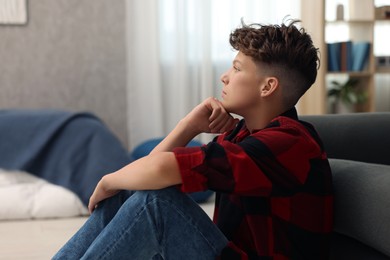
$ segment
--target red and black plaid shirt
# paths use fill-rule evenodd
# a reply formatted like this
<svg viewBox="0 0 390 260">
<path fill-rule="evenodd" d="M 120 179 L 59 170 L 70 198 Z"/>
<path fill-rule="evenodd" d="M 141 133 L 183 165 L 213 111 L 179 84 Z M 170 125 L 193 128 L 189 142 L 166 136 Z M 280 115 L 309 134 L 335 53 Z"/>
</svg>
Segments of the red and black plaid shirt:
<svg viewBox="0 0 390 260">
<path fill-rule="evenodd" d="M 181 188 L 185 193 L 209 189 L 217 191 L 214 217 L 214 221 L 231 242 L 221 255 L 220 259 L 328 259 L 333 211 L 332 178 L 328 161 L 320 140 L 314 128 L 309 124 L 298 120 L 296 110 L 292 109 L 271 121 L 266 128 L 250 133 L 242 120 L 232 132 L 218 136 L 214 141 L 202 147 L 188 148 L 176 148 L 174 152 L 178 161 L 183 181 Z"/>
</svg>

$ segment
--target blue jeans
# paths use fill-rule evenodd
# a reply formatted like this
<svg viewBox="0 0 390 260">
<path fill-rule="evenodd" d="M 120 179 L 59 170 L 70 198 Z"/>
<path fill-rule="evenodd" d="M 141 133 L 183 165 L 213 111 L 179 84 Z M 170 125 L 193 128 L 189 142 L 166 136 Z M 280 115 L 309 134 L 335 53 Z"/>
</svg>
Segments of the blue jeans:
<svg viewBox="0 0 390 260">
<path fill-rule="evenodd" d="M 153 191 L 122 192 L 100 203 L 93 213 L 81 228 L 60 250 L 52 259 L 140 259 L 144 260 L 151 259 L 215 259 L 228 244 L 227 239 L 209 217 L 191 198 L 174 187 Z"/>
</svg>

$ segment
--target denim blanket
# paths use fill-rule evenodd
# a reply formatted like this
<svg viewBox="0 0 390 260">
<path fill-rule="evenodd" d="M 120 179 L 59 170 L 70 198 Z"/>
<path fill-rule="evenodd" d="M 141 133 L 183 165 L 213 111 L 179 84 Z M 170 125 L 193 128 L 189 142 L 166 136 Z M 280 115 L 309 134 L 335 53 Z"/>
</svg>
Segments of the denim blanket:
<svg viewBox="0 0 390 260">
<path fill-rule="evenodd" d="M 116 170 L 131 162 L 131 157 L 126 149 L 101 120 L 89 113 L 75 113 L 53 110 L 0 110 L 0 168 L 11 170 L 20 170 L 31 173 L 52 183 L 67 188 L 79 196 L 82 202 L 86 205 L 97 183 L 103 175 Z"/>
</svg>

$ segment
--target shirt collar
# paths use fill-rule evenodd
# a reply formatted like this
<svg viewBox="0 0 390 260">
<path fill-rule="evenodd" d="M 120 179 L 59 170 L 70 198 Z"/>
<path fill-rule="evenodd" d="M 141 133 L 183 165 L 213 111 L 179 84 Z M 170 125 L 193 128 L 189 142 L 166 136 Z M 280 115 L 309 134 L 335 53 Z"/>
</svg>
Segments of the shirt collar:
<svg viewBox="0 0 390 260">
<path fill-rule="evenodd" d="M 274 126 L 279 125 L 277 118 L 282 117 L 287 117 L 296 120 L 298 120 L 298 115 L 295 107 L 294 107 L 290 109 L 272 119 L 271 121 L 265 128 L 273 127 Z M 254 129 L 252 132 L 252 134 L 261 130 L 263 129 Z"/>
<path fill-rule="evenodd" d="M 247 128 L 246 127 L 245 121 L 243 118 L 238 124 L 235 129 L 224 138 L 225 140 L 229 140 L 231 141 L 235 140 L 236 142 L 242 139 L 251 134 Z M 273 119 L 271 122 L 266 128 L 272 126 L 272 122 L 277 118 L 281 116 L 283 117 L 287 117 L 296 120 L 298 120 L 298 116 L 297 111 L 295 107 L 292 107 L 292 108 L 286 111 Z M 262 129 L 258 129 L 253 131 L 252 134 L 261 130 Z"/>
<path fill-rule="evenodd" d="M 281 116 L 288 117 L 295 120 L 298 120 L 298 116 L 297 111 L 295 107 L 294 107 L 290 109 L 280 115 Z"/>
</svg>

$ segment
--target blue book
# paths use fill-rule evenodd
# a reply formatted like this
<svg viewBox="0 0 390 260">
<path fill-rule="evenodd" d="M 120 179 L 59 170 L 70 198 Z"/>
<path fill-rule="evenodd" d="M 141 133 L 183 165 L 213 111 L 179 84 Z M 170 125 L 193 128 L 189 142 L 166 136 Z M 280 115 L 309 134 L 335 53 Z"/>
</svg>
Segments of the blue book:
<svg viewBox="0 0 390 260">
<path fill-rule="evenodd" d="M 340 70 L 343 71 L 351 71 L 353 68 L 353 63 L 352 56 L 353 58 L 352 51 L 352 41 L 343 41 L 345 42 L 340 42 Z"/>
<path fill-rule="evenodd" d="M 352 48 L 353 58 L 352 71 L 363 71 L 366 66 L 367 65 L 370 51 L 370 46 L 371 46 L 370 42 L 357 42 L 353 43 Z"/>
<path fill-rule="evenodd" d="M 333 43 L 329 43 L 327 44 L 328 70 L 329 72 L 336 71 L 340 71 L 341 67 L 340 66 L 341 45 L 341 43 L 337 42 Z"/>
</svg>

